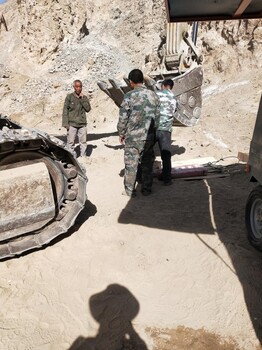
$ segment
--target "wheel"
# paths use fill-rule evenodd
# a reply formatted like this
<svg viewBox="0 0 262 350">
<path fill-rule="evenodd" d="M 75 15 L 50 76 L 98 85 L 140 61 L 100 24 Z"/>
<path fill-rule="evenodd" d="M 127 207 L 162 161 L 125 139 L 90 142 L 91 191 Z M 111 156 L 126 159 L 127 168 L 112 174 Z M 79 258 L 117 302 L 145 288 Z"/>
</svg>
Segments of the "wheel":
<svg viewBox="0 0 262 350">
<path fill-rule="evenodd" d="M 250 242 L 254 247 L 260 251 L 262 251 L 262 186 L 258 186 L 251 192 L 248 198 L 246 206 L 245 216 L 245 220 L 248 234 L 248 238 Z"/>
</svg>

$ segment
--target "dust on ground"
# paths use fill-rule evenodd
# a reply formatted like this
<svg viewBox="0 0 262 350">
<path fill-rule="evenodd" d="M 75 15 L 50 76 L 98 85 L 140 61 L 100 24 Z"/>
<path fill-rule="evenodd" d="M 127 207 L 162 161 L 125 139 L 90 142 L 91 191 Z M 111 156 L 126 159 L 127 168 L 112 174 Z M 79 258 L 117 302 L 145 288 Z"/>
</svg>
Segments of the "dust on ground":
<svg viewBox="0 0 262 350">
<path fill-rule="evenodd" d="M 155 344 L 153 350 L 159 350 L 157 349 L 166 350 L 208 350 L 212 349 L 221 350 L 240 350 L 234 340 L 225 340 L 218 335 L 214 333 L 209 332 L 204 329 L 195 330 L 190 328 L 180 326 L 175 329 L 146 329 L 151 335 L 153 339 Z"/>
</svg>

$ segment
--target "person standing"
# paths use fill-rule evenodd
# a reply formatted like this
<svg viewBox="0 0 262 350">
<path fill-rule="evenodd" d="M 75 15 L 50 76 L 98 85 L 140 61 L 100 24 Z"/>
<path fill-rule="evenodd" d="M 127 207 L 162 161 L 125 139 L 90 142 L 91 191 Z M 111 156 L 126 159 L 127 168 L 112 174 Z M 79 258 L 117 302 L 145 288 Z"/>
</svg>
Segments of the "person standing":
<svg viewBox="0 0 262 350">
<path fill-rule="evenodd" d="M 173 80 L 167 79 L 162 82 L 161 91 L 158 91 L 157 94 L 160 100 L 160 119 L 158 128 L 156 134 L 156 139 L 158 143 L 160 149 L 162 162 L 162 172 L 160 176 L 160 180 L 163 180 L 165 186 L 172 185 L 171 172 L 172 167 L 171 164 L 171 139 L 172 127 L 174 115 L 176 108 L 176 100 L 174 95 L 172 91 L 174 84 Z"/>
<path fill-rule="evenodd" d="M 142 186 L 141 191 L 143 195 L 147 195 L 151 194 L 151 190 L 153 179 L 154 148 L 155 138 L 155 131 L 158 125 L 159 119 L 159 100 L 155 92 L 148 89 L 143 85 L 144 79 L 142 71 L 138 69 L 135 69 L 130 72 L 128 77 L 132 90 L 125 94 L 124 99 L 121 105 L 119 113 L 119 120 L 117 125 L 117 129 L 119 134 L 120 142 L 125 145 L 124 154 L 125 171 L 124 180 L 125 194 L 131 197 L 135 195 L 135 188 L 138 165 L 140 164 L 141 170 L 141 178 Z"/>
<path fill-rule="evenodd" d="M 86 113 L 90 111 L 91 108 L 88 97 L 82 93 L 82 82 L 79 80 L 75 80 L 73 83 L 74 92 L 67 95 L 65 100 L 63 109 L 62 126 L 67 129 L 67 142 L 69 146 L 75 155 L 74 146 L 76 137 L 77 135 L 79 140 L 80 146 L 80 156 L 83 157 L 86 155 L 86 151 L 87 143 L 86 145 L 87 137 L 87 133 L 86 126 L 87 124 Z"/>
</svg>

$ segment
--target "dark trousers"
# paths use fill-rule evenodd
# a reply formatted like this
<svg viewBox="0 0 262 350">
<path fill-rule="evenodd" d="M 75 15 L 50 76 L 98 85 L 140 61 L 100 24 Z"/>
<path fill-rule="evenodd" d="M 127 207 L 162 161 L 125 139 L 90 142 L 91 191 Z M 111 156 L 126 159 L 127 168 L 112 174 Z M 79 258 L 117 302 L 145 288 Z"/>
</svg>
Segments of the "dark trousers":
<svg viewBox="0 0 262 350">
<path fill-rule="evenodd" d="M 158 130 L 156 134 L 156 139 L 158 143 L 161 155 L 162 163 L 162 172 L 161 176 L 164 182 L 168 182 L 171 181 L 171 168 L 172 170 L 171 161 L 171 132 L 166 131 Z"/>
<path fill-rule="evenodd" d="M 143 150 L 137 172 L 137 179 L 142 185 L 142 191 L 145 190 L 151 191 L 151 189 L 153 181 L 153 166 L 155 157 L 154 152 L 154 140 L 150 140 L 145 142 L 144 150 Z"/>
</svg>

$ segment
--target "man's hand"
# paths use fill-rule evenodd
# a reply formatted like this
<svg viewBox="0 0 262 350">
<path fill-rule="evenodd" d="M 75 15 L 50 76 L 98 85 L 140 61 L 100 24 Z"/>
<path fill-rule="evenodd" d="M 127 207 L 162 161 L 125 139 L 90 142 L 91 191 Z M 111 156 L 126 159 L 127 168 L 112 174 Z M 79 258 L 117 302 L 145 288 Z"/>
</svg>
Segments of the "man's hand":
<svg viewBox="0 0 262 350">
<path fill-rule="evenodd" d="M 119 140 L 121 144 L 125 144 L 125 136 L 121 136 L 120 135 Z"/>
<path fill-rule="evenodd" d="M 75 97 L 79 98 L 77 99 L 82 99 L 84 95 L 81 91 L 79 94 L 75 93 L 74 92 Z"/>
</svg>

